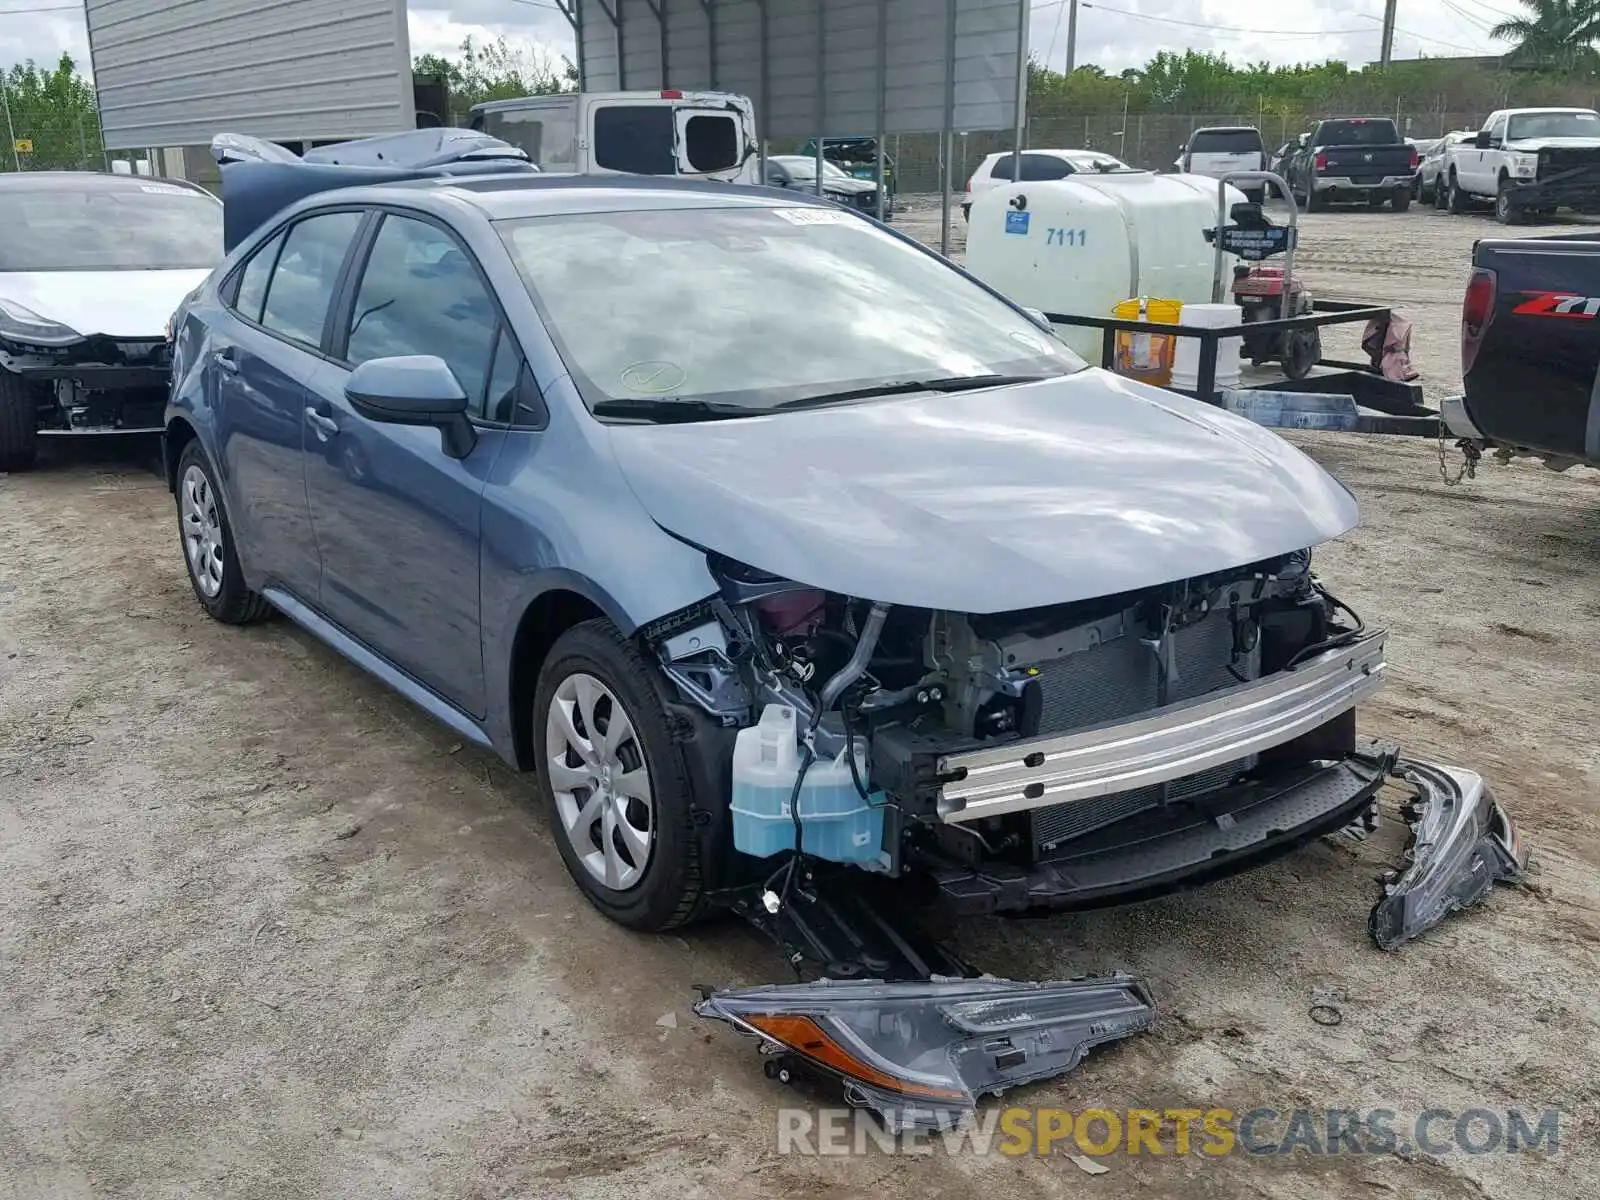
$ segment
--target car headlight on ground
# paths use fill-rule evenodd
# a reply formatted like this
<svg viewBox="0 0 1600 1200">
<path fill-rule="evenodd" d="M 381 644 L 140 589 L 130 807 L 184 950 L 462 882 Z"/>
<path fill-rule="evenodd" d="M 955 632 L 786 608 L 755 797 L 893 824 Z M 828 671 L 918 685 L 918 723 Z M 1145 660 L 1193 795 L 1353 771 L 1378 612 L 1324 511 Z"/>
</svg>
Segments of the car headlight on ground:
<svg viewBox="0 0 1600 1200">
<path fill-rule="evenodd" d="M 1532 178 L 1536 176 L 1538 159 L 1536 154 L 1515 154 L 1510 157 L 1509 166 L 1512 173 L 1519 178 Z"/>
<path fill-rule="evenodd" d="M 66 346 L 83 340 L 84 335 L 66 325 L 46 318 L 15 302 L 0 299 L 0 336 L 16 342 L 45 346 Z"/>
</svg>

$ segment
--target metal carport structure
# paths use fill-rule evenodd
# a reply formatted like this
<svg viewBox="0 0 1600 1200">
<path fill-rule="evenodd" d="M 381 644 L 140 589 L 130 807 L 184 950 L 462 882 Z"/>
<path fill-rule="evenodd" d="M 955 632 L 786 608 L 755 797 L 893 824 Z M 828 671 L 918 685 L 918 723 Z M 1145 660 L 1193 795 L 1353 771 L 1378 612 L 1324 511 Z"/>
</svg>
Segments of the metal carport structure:
<svg viewBox="0 0 1600 1200">
<path fill-rule="evenodd" d="M 942 151 L 942 250 L 949 251 L 951 152 L 955 131 L 1014 130 L 1014 148 L 1020 150 L 1025 108 L 1030 0 L 554 0 L 575 29 L 581 89 L 588 91 L 663 89 L 734 91 L 754 100 L 763 155 L 769 140 L 816 138 L 819 161 L 824 137 L 872 135 L 877 139 L 881 180 L 884 138 L 890 134 L 938 134 Z"/>
</svg>

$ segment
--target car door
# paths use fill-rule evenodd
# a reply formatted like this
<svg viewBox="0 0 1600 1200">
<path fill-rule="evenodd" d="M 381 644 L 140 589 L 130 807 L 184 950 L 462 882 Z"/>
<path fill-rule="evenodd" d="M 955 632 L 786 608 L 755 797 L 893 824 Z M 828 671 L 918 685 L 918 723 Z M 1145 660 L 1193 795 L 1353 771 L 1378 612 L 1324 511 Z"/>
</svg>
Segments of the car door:
<svg viewBox="0 0 1600 1200">
<path fill-rule="evenodd" d="M 348 210 L 311 215 L 270 236 L 224 283 L 221 296 L 228 313 L 214 324 L 209 342 L 208 387 L 214 405 L 219 454 L 229 501 L 229 512 L 242 562 L 257 587 L 276 583 L 304 600 L 315 599 L 321 570 L 305 495 L 304 434 L 305 382 L 321 362 L 320 351 L 334 290 L 362 219 L 360 213 Z"/>
<path fill-rule="evenodd" d="M 392 663 L 473 717 L 485 715 L 479 596 L 480 496 L 503 434 L 494 428 L 479 428 L 470 452 L 458 459 L 445 453 L 438 429 L 373 422 L 356 414 L 343 392 L 352 368 L 373 358 L 432 354 L 446 361 L 469 398 L 469 416 L 482 422 L 501 322 L 500 311 L 475 261 L 449 230 L 421 216 L 387 212 L 371 233 L 366 256 L 345 287 L 329 360 L 309 380 L 306 492 L 321 557 L 320 607 L 326 616 Z"/>
</svg>

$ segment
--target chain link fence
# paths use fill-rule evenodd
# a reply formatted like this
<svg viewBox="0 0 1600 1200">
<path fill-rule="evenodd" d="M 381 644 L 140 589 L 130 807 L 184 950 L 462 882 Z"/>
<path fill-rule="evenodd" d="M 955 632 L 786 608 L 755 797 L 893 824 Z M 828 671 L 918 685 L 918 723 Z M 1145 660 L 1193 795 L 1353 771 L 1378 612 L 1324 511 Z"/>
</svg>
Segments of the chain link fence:
<svg viewBox="0 0 1600 1200">
<path fill-rule="evenodd" d="M 1189 114 L 1148 113 L 1138 114 L 1034 116 L 1028 120 L 1023 148 L 1093 149 L 1106 152 L 1135 167 L 1152 170 L 1171 170 L 1181 148 L 1195 129 L 1210 126 L 1253 126 L 1259 129 L 1269 152 L 1298 136 L 1315 118 L 1297 114 L 1229 113 Z M 938 135 L 890 135 L 886 149 L 895 162 L 897 186 L 899 191 L 937 193 L 943 171 Z M 953 138 L 951 185 L 957 192 L 987 155 L 1012 150 L 1013 133 L 1008 132 L 958 133 Z M 1438 136 L 1456 129 L 1478 129 L 1487 112 L 1401 111 L 1393 114 L 1403 135 L 1419 140 Z"/>
</svg>

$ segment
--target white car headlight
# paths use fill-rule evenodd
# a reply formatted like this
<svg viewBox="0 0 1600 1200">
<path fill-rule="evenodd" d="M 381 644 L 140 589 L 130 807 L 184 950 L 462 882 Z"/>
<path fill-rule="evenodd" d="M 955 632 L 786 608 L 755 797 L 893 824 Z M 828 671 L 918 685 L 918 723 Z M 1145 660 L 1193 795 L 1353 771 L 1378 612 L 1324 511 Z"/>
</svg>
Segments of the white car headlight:
<svg viewBox="0 0 1600 1200">
<path fill-rule="evenodd" d="M 1523 178 L 1533 178 L 1537 172 L 1538 159 L 1536 154 L 1515 154 L 1510 157 L 1509 166 L 1515 176 Z"/>
<path fill-rule="evenodd" d="M 0 299 L 0 337 L 23 343 L 47 346 L 67 346 L 84 340 L 84 335 L 63 324 L 44 317 L 15 302 Z"/>
</svg>

